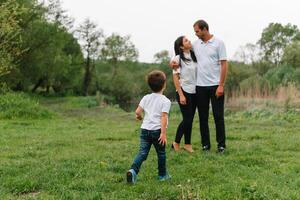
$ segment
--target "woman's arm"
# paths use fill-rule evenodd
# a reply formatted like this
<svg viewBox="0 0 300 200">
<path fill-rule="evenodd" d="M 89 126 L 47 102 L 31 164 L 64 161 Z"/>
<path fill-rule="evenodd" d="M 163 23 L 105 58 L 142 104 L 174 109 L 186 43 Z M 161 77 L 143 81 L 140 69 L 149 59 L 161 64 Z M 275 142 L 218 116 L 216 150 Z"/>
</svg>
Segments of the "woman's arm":
<svg viewBox="0 0 300 200">
<path fill-rule="evenodd" d="M 173 82 L 176 89 L 179 95 L 180 103 L 180 104 L 185 105 L 186 103 L 186 99 L 181 88 L 179 80 L 180 78 L 179 79 L 179 74 L 177 73 L 178 74 L 173 74 Z"/>
</svg>

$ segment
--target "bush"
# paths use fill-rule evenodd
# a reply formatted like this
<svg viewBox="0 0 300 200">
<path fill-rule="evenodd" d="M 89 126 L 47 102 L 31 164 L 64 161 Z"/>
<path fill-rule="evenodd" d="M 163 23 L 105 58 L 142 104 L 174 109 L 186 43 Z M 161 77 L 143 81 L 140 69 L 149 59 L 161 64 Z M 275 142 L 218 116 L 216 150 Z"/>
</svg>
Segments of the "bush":
<svg viewBox="0 0 300 200">
<path fill-rule="evenodd" d="M 29 96 L 23 93 L 7 93 L 3 95 L 0 95 L 0 119 L 9 119 L 24 118 L 29 119 L 46 118 L 50 118 L 54 115 L 52 113 L 46 109 L 40 106 L 38 101 L 29 97 Z"/>
</svg>

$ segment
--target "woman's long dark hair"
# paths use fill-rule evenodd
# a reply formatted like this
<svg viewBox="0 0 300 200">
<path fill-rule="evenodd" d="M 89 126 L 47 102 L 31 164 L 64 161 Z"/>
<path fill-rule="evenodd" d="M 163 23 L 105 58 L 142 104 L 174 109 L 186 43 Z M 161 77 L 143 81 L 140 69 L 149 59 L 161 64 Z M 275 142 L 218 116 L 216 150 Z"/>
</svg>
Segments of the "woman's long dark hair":
<svg viewBox="0 0 300 200">
<path fill-rule="evenodd" d="M 174 47 L 175 55 L 179 55 L 180 59 L 182 59 L 186 64 L 186 62 L 190 62 L 192 61 L 197 62 L 196 56 L 195 55 L 193 51 L 194 50 L 190 50 L 190 52 L 192 60 L 185 57 L 184 54 L 183 49 L 181 48 L 183 45 L 183 38 L 186 36 L 181 36 L 177 38 L 174 43 Z"/>
</svg>

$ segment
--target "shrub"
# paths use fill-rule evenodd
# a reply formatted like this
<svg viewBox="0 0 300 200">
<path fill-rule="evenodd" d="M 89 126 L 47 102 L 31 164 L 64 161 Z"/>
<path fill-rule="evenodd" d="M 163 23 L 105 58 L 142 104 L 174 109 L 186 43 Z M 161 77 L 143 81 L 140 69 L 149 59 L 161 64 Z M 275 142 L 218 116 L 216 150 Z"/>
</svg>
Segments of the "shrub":
<svg viewBox="0 0 300 200">
<path fill-rule="evenodd" d="M 46 118 L 50 118 L 54 115 L 51 112 L 39 105 L 39 102 L 36 100 L 31 98 L 27 95 L 23 93 L 7 93 L 3 95 L 0 95 L 0 119 L 7 119 L 24 118 L 29 119 Z"/>
</svg>

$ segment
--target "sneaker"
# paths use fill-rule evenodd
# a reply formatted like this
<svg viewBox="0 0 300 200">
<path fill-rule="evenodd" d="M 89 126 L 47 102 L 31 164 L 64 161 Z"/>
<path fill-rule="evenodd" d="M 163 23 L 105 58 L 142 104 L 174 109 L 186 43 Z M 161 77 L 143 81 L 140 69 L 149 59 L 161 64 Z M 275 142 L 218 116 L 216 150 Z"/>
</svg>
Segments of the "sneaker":
<svg viewBox="0 0 300 200">
<path fill-rule="evenodd" d="M 158 180 L 161 181 L 165 181 L 172 178 L 171 177 L 168 173 L 166 175 L 162 176 L 158 176 Z"/>
<path fill-rule="evenodd" d="M 223 153 L 225 152 L 225 148 L 223 147 L 218 147 L 217 152 L 218 153 L 224 154 Z"/>
<path fill-rule="evenodd" d="M 126 177 L 127 175 L 127 183 L 135 183 L 137 179 L 137 175 L 135 171 L 132 169 L 131 169 L 127 172 Z"/>
<path fill-rule="evenodd" d="M 205 144 L 202 148 L 203 151 L 209 151 L 210 150 L 210 146 L 206 145 Z"/>
</svg>

